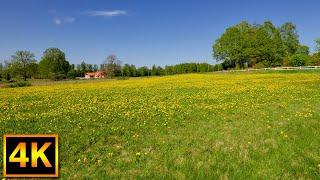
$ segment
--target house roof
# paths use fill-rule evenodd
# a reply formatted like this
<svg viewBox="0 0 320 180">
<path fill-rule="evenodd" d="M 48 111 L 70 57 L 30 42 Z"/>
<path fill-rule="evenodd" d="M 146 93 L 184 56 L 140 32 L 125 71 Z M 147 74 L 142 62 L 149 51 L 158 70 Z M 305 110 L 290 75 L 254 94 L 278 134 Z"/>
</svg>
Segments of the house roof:
<svg viewBox="0 0 320 180">
<path fill-rule="evenodd" d="M 85 75 L 93 76 L 97 73 L 92 72 L 94 73 L 85 73 Z"/>
<path fill-rule="evenodd" d="M 88 72 L 84 74 L 86 75 L 93 76 L 97 75 L 106 74 L 102 71 L 99 71 L 95 72 Z"/>
</svg>

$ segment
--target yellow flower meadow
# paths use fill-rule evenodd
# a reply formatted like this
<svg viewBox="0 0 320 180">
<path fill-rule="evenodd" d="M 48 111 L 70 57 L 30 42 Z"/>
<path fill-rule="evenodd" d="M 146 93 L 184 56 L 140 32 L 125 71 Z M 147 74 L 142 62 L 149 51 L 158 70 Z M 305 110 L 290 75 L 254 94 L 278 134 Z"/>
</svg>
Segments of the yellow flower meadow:
<svg viewBox="0 0 320 180">
<path fill-rule="evenodd" d="M 319 177 L 320 117 L 320 72 L 282 72 L 248 73 L 236 73 L 191 74 L 161 77 L 143 78 L 135 78 L 127 80 L 96 80 L 42 83 L 28 87 L 10 89 L 6 88 L 0 89 L 0 134 L 58 133 L 60 137 L 60 174 L 63 179 L 70 179 L 130 178 L 143 178 L 178 179 L 182 177 L 193 179 L 202 179 L 225 176 L 231 179 L 245 179 L 249 178 L 260 179 L 315 179 Z M 0 158 L 0 169 L 2 169 L 2 159 Z"/>
</svg>

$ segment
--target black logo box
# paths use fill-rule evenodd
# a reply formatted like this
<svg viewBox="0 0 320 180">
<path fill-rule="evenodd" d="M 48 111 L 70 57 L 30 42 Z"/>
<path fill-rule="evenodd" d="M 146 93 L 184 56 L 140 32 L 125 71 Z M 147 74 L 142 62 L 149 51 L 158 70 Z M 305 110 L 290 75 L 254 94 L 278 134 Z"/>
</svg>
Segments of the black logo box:
<svg viewBox="0 0 320 180">
<path fill-rule="evenodd" d="M 4 177 L 58 177 L 58 135 L 4 135 L 3 142 L 3 148 L 4 154 L 3 158 L 4 162 L 3 168 L 4 167 L 3 173 Z M 46 149 L 44 153 L 50 163 L 53 167 L 46 167 L 39 157 L 37 161 L 38 167 L 31 167 L 31 142 L 36 142 L 38 146 L 38 149 L 42 147 L 46 142 L 51 142 L 51 145 Z M 28 159 L 29 157 L 29 162 L 26 163 L 26 167 L 20 167 L 20 162 L 9 162 L 9 157 L 20 142 L 26 142 L 26 155 Z M 19 156 L 19 152 L 16 156 Z"/>
</svg>

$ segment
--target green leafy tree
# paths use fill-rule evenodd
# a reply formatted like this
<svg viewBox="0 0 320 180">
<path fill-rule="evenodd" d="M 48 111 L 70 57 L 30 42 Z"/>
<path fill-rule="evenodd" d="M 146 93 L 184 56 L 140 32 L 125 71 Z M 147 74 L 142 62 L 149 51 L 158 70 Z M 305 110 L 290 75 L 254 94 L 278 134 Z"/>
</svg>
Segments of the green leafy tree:
<svg viewBox="0 0 320 180">
<path fill-rule="evenodd" d="M 75 70 L 75 64 L 71 64 L 70 69 L 71 70 Z"/>
<path fill-rule="evenodd" d="M 72 69 L 67 73 L 66 77 L 69 79 L 75 79 L 77 76 L 77 71 L 73 69 Z"/>
<path fill-rule="evenodd" d="M 296 54 L 292 56 L 291 55 L 290 62 L 292 66 L 304 66 L 309 64 L 310 60 L 311 60 L 309 55 L 301 54 Z"/>
<path fill-rule="evenodd" d="M 309 55 L 310 53 L 309 47 L 304 45 L 299 45 L 297 52 L 297 54 L 300 54 Z"/>
<path fill-rule="evenodd" d="M 34 54 L 29 51 L 17 51 L 13 56 L 12 54 L 12 59 L 10 68 L 12 73 L 15 75 L 21 76 L 26 81 L 28 77 L 32 76 L 30 75 L 35 75 L 37 71 L 37 65 Z"/>
<path fill-rule="evenodd" d="M 165 75 L 165 70 L 160 66 L 158 66 L 157 69 L 157 75 L 161 76 Z"/>
<path fill-rule="evenodd" d="M 222 64 L 215 64 L 213 67 L 214 72 L 215 71 L 219 71 L 223 70 Z"/>
<path fill-rule="evenodd" d="M 80 70 L 85 73 L 87 70 L 88 72 L 88 68 L 86 67 L 88 67 L 86 63 L 84 62 L 86 61 L 82 61 L 80 65 Z"/>
<path fill-rule="evenodd" d="M 199 72 L 209 72 L 213 71 L 213 66 L 207 63 L 200 63 L 199 65 L 198 63 L 199 69 L 198 73 Z"/>
<path fill-rule="evenodd" d="M 114 72 L 115 76 L 122 76 L 122 61 L 118 60 L 116 60 L 115 67 L 115 71 Z"/>
<path fill-rule="evenodd" d="M 122 69 L 122 73 L 124 77 L 125 76 L 130 77 L 131 75 L 131 73 L 130 68 L 131 68 L 129 64 L 125 64 Z"/>
<path fill-rule="evenodd" d="M 81 70 L 81 68 L 80 64 L 77 64 L 76 66 L 76 70 Z"/>
<path fill-rule="evenodd" d="M 98 71 L 98 65 L 96 64 L 93 65 L 93 70 L 96 71 Z"/>
<path fill-rule="evenodd" d="M 176 66 L 165 66 L 165 69 L 166 75 L 171 75 L 176 74 L 175 67 Z"/>
<path fill-rule="evenodd" d="M 311 56 L 311 60 L 310 65 L 319 66 L 320 66 L 320 53 L 316 53 Z"/>
<path fill-rule="evenodd" d="M 0 62 L 0 82 L 2 80 L 3 76 L 3 70 L 4 70 L 2 62 Z"/>
<path fill-rule="evenodd" d="M 157 69 L 156 65 L 153 65 L 151 71 L 151 76 L 155 76 L 159 75 L 158 69 Z"/>
<path fill-rule="evenodd" d="M 88 68 L 89 72 L 93 72 L 94 70 L 93 69 L 93 65 L 91 64 L 87 64 L 87 70 Z"/>
<path fill-rule="evenodd" d="M 253 44 L 254 46 L 254 41 L 253 37 L 254 33 L 254 29 L 250 24 L 246 22 L 243 22 L 235 26 L 228 28 L 219 39 L 218 38 L 213 46 L 213 55 L 215 59 L 219 62 L 220 61 L 226 62 L 228 64 L 234 64 L 238 66 L 239 68 L 243 68 L 244 67 L 246 63 L 248 63 L 253 56 L 254 51 Z"/>
<path fill-rule="evenodd" d="M 70 65 L 68 61 L 67 61 L 65 57 L 65 53 L 60 50 L 61 49 L 55 48 L 48 48 L 44 53 L 42 58 L 39 64 L 40 69 L 42 77 L 51 78 L 55 76 L 59 77 L 65 76 L 70 69 Z"/>
<path fill-rule="evenodd" d="M 316 46 L 316 50 L 320 55 L 320 38 L 319 38 L 315 40 Z"/>
<path fill-rule="evenodd" d="M 3 67 L 2 74 L 2 78 L 4 78 L 6 80 L 10 80 L 12 77 L 12 73 L 10 68 L 11 64 L 11 61 L 9 61 L 5 60 L 3 64 L 4 65 Z"/>
<path fill-rule="evenodd" d="M 107 76 L 110 77 L 116 76 L 115 75 L 117 68 L 117 62 L 118 60 L 116 55 L 112 54 L 110 55 L 106 58 L 106 59 L 104 63 L 105 64 L 104 68 L 105 66 L 105 71 Z"/>
<path fill-rule="evenodd" d="M 285 49 L 282 42 L 281 38 L 280 33 L 276 27 L 269 21 L 267 21 L 262 25 L 258 26 L 255 36 L 254 56 L 258 63 L 260 62 L 264 64 L 265 66 L 269 67 L 280 66 L 285 55 Z"/>
<path fill-rule="evenodd" d="M 293 23 L 289 22 L 283 24 L 280 28 L 281 37 L 283 42 L 286 49 L 287 54 L 290 56 L 296 54 L 297 50 L 298 50 L 299 46 L 300 45 L 298 32 L 297 33 L 296 27 Z"/>
<path fill-rule="evenodd" d="M 320 38 L 319 38 L 315 40 L 316 46 L 315 48 L 316 52 L 317 53 L 314 53 L 311 57 L 311 63 L 310 63 L 311 65 L 320 66 Z"/>
<path fill-rule="evenodd" d="M 136 77 L 137 75 L 137 70 L 135 66 L 136 65 L 131 64 L 130 67 L 130 73 L 132 77 Z"/>
</svg>

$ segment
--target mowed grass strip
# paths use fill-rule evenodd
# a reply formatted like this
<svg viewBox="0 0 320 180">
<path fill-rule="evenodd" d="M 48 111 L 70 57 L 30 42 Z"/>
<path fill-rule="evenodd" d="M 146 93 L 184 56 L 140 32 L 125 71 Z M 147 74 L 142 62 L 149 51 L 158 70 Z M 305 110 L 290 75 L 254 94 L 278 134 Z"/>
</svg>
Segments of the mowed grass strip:
<svg viewBox="0 0 320 180">
<path fill-rule="evenodd" d="M 320 73 L 316 71 L 310 72 L 243 73 L 194 74 L 112 81 L 90 81 L 61 83 L 10 89 L 0 89 L 0 134 L 39 133 L 58 133 L 60 137 L 60 177 L 66 179 L 99 178 L 153 178 L 200 179 L 209 177 L 245 179 L 249 178 L 280 179 L 316 179 L 320 176 Z M 2 172 L 2 155 L 0 165 Z"/>
</svg>

